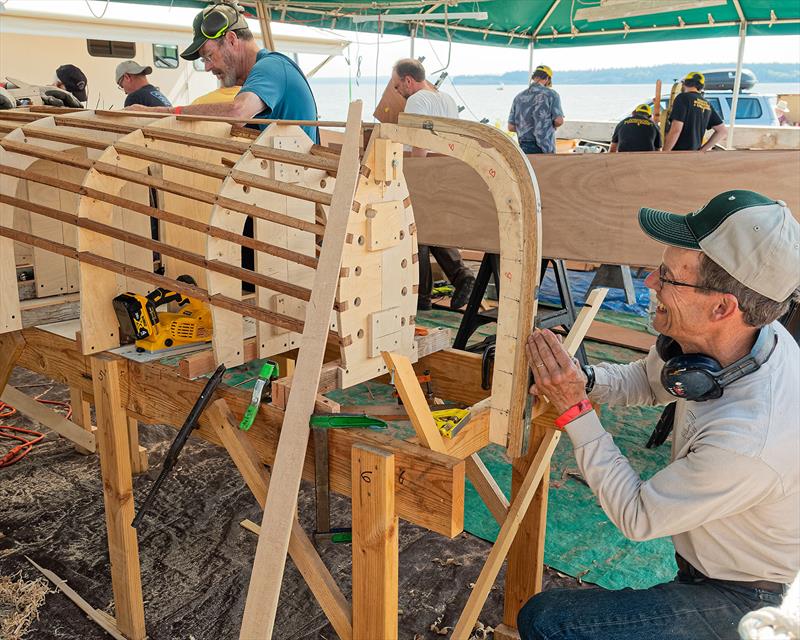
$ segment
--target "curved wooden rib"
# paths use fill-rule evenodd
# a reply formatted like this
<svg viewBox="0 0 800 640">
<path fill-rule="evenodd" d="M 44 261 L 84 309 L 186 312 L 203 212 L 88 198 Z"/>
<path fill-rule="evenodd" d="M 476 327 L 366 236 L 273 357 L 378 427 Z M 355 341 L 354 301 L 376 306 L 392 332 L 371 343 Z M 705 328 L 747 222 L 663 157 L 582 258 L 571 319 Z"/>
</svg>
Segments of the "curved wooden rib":
<svg viewBox="0 0 800 640">
<path fill-rule="evenodd" d="M 500 235 L 500 270 L 502 278 L 498 313 L 497 336 L 491 401 L 490 440 L 506 447 L 511 458 L 520 457 L 524 448 L 523 417 L 527 390 L 528 372 L 523 342 L 532 328 L 536 312 L 536 292 L 541 266 L 541 207 L 535 175 L 525 155 L 500 131 L 492 127 L 466 121 L 401 114 L 398 125 L 383 124 L 376 128 L 376 135 L 460 159 L 477 171 L 491 192 L 497 211 Z"/>
</svg>

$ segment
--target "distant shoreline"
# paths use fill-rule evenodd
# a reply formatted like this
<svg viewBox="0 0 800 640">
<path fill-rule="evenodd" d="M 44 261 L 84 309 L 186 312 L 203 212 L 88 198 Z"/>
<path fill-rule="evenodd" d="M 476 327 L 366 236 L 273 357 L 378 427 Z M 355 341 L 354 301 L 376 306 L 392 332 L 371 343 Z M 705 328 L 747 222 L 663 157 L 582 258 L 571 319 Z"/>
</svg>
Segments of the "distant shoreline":
<svg viewBox="0 0 800 640">
<path fill-rule="evenodd" d="M 735 70 L 735 63 L 705 63 L 703 64 L 665 64 L 649 67 L 617 68 L 586 70 L 570 70 L 560 71 L 554 68 L 554 83 L 564 85 L 636 85 L 653 84 L 659 79 L 665 84 L 671 84 L 673 80 L 684 77 L 688 71 L 697 70 L 705 71 L 725 69 Z M 759 83 L 770 84 L 779 83 L 796 84 L 800 83 L 800 65 L 792 63 L 759 63 L 744 66 L 755 74 Z M 451 75 L 450 79 L 457 85 L 524 85 L 528 83 L 528 71 L 516 70 L 500 74 L 464 75 Z M 316 83 L 334 83 L 351 80 L 350 78 L 314 78 Z M 377 77 L 378 85 L 388 83 L 389 75 Z M 373 77 L 362 77 L 361 81 L 372 84 Z"/>
</svg>

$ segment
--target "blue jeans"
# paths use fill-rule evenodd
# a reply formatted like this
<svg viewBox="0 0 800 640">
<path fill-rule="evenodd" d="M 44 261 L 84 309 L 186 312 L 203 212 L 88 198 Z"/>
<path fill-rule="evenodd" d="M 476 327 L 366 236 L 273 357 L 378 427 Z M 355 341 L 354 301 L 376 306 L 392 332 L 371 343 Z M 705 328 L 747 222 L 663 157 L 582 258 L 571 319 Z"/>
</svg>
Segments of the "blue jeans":
<svg viewBox="0 0 800 640">
<path fill-rule="evenodd" d="M 518 614 L 517 625 L 522 640 L 672 640 L 739 639 L 737 628 L 739 621 L 747 612 L 767 606 L 778 606 L 783 596 L 756 589 L 722 584 L 713 581 L 685 582 L 677 578 L 672 582 L 641 590 L 625 589 L 614 591 L 595 589 L 554 589 L 536 595 L 528 601 Z"/>
<path fill-rule="evenodd" d="M 546 153 L 538 144 L 535 140 L 520 140 L 519 144 L 521 148 L 525 154 L 542 154 Z"/>
</svg>

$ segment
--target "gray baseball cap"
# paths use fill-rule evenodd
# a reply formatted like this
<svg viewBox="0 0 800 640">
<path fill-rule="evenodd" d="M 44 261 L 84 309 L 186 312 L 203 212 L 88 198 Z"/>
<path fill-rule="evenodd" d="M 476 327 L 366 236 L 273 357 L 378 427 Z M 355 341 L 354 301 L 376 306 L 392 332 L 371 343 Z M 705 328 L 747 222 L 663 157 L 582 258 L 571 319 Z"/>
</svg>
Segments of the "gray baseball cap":
<svg viewBox="0 0 800 640">
<path fill-rule="evenodd" d="M 734 278 L 749 288 L 770 299 L 781 302 L 787 299 L 800 284 L 800 225 L 785 203 L 752 191 L 734 190 L 718 194 L 699 210 L 683 215 L 643 207 L 639 212 L 639 225 L 649 236 L 662 243 L 687 249 L 702 251 Z"/>
<path fill-rule="evenodd" d="M 152 67 L 139 65 L 138 63 L 133 60 L 126 60 L 117 65 L 115 73 L 115 80 L 118 85 L 120 80 L 125 74 L 136 75 L 142 74 L 147 75 L 151 74 L 153 71 Z"/>
</svg>

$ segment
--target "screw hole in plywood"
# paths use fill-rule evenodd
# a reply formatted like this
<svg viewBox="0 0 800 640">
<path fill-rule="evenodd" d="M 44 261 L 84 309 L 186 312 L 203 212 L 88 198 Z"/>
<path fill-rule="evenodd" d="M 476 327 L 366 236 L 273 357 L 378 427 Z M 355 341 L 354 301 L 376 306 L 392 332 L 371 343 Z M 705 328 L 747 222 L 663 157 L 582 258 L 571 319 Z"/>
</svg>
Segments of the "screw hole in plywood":
<svg viewBox="0 0 800 640">
<path fill-rule="evenodd" d="M 354 300 L 354 306 L 360 306 L 361 302 L 361 301 L 360 297 L 356 297 Z"/>
<path fill-rule="evenodd" d="M 403 287 L 401 291 L 401 295 L 406 296 L 408 291 L 407 288 L 408 287 Z"/>
<path fill-rule="evenodd" d="M 359 329 L 357 333 L 357 338 L 363 338 L 364 334 L 364 333 L 363 329 Z"/>
<path fill-rule="evenodd" d="M 406 268 L 407 266 L 407 259 L 404 258 L 401 262 L 401 266 L 402 268 Z"/>
<path fill-rule="evenodd" d="M 355 274 L 356 276 L 360 276 L 362 272 L 362 268 L 360 266 L 356 266 L 355 269 Z"/>
<path fill-rule="evenodd" d="M 357 240 L 358 245 L 363 246 L 365 242 L 365 240 L 364 236 L 359 236 Z"/>
</svg>

